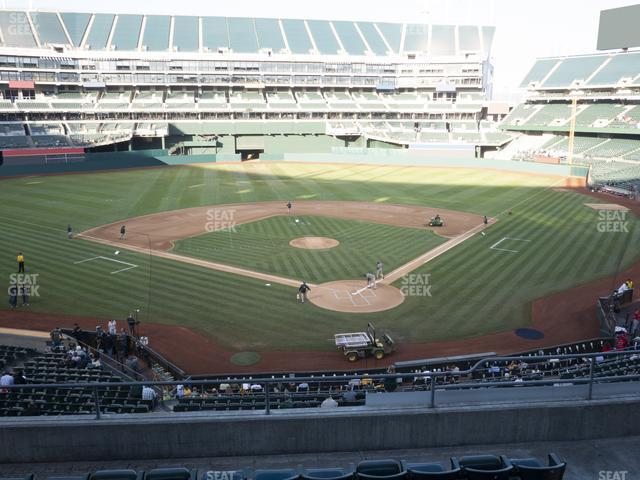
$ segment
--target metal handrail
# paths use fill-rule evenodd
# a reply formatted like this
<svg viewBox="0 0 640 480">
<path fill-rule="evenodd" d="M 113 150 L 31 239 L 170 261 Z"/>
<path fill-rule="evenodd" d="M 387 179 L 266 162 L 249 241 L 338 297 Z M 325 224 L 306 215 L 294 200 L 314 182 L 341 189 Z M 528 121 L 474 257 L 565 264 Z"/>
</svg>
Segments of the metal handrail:
<svg viewBox="0 0 640 480">
<path fill-rule="evenodd" d="M 607 383 L 640 379 L 640 375 L 611 376 L 595 377 L 596 358 L 605 357 L 640 355 L 640 350 L 626 350 L 622 351 L 598 352 L 586 354 L 509 356 L 505 357 L 495 356 L 483 358 L 466 370 L 452 371 L 417 372 L 409 374 L 415 379 L 420 377 L 430 381 L 430 408 L 436 408 L 436 390 L 470 389 L 479 388 L 541 386 L 563 384 L 588 384 L 587 400 L 592 400 L 593 383 Z M 462 382 L 451 385 L 437 385 L 436 380 L 440 377 L 457 377 L 469 375 L 477 371 L 482 365 L 490 362 L 564 360 L 590 358 L 589 376 L 567 379 L 538 380 L 506 381 Z M 283 383 L 287 379 L 275 378 L 238 378 L 236 379 L 156 381 L 75 383 L 29 384 L 5 386 L 1 388 L 11 390 L 42 388 L 74 389 L 81 388 L 92 389 L 94 394 L 96 419 L 100 419 L 99 389 L 104 387 L 123 386 L 147 386 L 160 387 L 181 385 L 187 383 L 193 386 L 219 385 L 225 383 L 256 383 L 264 386 L 263 390 L 252 395 L 265 395 L 265 414 L 270 414 L 270 385 Z M 383 374 L 311 377 L 295 377 L 295 382 L 328 383 L 338 380 L 343 381 L 369 379 L 373 380 L 396 379 L 406 377 L 406 373 L 387 373 Z M 295 396 L 293 391 L 288 395 Z"/>
<path fill-rule="evenodd" d="M 148 386 L 153 385 L 164 386 L 188 384 L 193 385 L 211 385 L 231 383 L 249 383 L 266 385 L 286 383 L 288 379 L 297 382 L 324 383 L 362 379 L 380 379 L 403 378 L 408 376 L 429 378 L 436 377 L 459 376 L 468 375 L 483 367 L 481 365 L 488 362 L 501 361 L 499 362 L 534 360 L 564 360 L 590 358 L 594 360 L 599 357 L 607 357 L 633 355 L 640 355 L 640 350 L 627 350 L 581 354 L 529 356 L 494 356 L 481 359 L 468 369 L 455 371 L 434 371 L 403 373 L 389 373 L 359 374 L 338 376 L 304 376 L 288 378 L 262 378 L 246 377 L 195 380 L 152 381 L 116 382 L 120 385 L 140 386 L 144 385 Z M 1 388 L 13 388 L 18 387 L 27 388 L 37 386 L 49 388 L 60 388 L 69 387 L 70 383 L 64 384 L 33 384 L 5 386 Z M 115 382 L 104 382 L 82 383 L 72 383 L 73 387 L 113 386 Z M 618 376 L 616 378 L 625 379 L 629 376 Z M 483 382 L 484 386 L 490 382 Z M 523 383 L 534 381 L 523 381 Z"/>
<path fill-rule="evenodd" d="M 118 375 L 123 375 L 134 381 L 135 381 L 141 378 L 144 379 L 143 375 L 139 373 L 105 353 L 101 353 L 96 349 L 84 342 L 64 332 L 63 335 L 67 340 L 72 341 L 88 350 L 88 352 L 97 353 L 100 361 L 111 368 L 117 371 Z"/>
</svg>

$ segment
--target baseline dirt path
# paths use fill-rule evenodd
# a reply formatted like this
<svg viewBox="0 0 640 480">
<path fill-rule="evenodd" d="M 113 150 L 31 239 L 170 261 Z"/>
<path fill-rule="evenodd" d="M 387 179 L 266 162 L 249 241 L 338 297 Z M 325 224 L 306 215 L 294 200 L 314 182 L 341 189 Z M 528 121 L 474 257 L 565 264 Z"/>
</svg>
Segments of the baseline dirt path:
<svg viewBox="0 0 640 480">
<path fill-rule="evenodd" d="M 294 287 L 299 286 L 301 280 L 287 278 L 253 271 L 248 269 L 176 254 L 169 251 L 178 240 L 279 215 L 290 215 L 284 202 L 258 202 L 246 204 L 228 204 L 190 208 L 135 217 L 85 231 L 77 236 L 96 242 L 194 265 Z M 391 272 L 386 284 L 392 282 L 463 241 L 482 227 L 483 216 L 463 212 L 405 205 L 390 205 L 366 202 L 314 201 L 295 202 L 291 215 L 315 215 L 385 224 L 404 227 L 429 229 L 452 240 Z M 445 221 L 444 227 L 426 227 L 426 222 L 438 213 Z M 331 239 L 325 239 L 313 248 L 328 248 Z M 125 239 L 120 239 L 120 227 L 126 225 L 127 233 Z"/>
<path fill-rule="evenodd" d="M 214 231 L 275 216 L 288 214 L 285 202 L 272 201 L 250 203 L 214 205 L 163 212 L 125 219 L 85 231 L 82 236 L 111 241 L 148 250 L 171 250 L 175 241 Z M 410 205 L 397 205 L 367 202 L 320 201 L 296 201 L 293 205 L 291 216 L 314 215 L 406 227 L 419 228 L 427 228 L 444 237 L 456 237 L 482 222 L 481 216 L 463 212 Z M 445 221 L 445 227 L 426 227 L 426 221 L 439 213 Z M 126 225 L 127 238 L 123 240 L 118 239 L 121 225 Z"/>
<path fill-rule="evenodd" d="M 386 275 L 382 283 L 387 284 L 391 284 L 424 264 L 443 254 L 489 226 L 482 223 L 472 227 L 467 231 L 438 246 L 403 265 Z M 488 225 L 495 223 L 495 219 L 489 219 Z"/>
</svg>

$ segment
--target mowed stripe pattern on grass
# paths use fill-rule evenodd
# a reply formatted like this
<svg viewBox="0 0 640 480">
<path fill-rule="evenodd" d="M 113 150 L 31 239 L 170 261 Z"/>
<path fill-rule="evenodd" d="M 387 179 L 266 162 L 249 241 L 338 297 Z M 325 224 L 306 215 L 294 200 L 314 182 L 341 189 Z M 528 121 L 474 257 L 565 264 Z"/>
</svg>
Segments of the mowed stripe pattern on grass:
<svg viewBox="0 0 640 480">
<path fill-rule="evenodd" d="M 211 261 L 219 262 L 315 283 L 320 283 L 333 280 L 362 278 L 366 272 L 374 273 L 377 260 L 382 261 L 388 272 L 444 242 L 444 238 L 437 236 L 432 231 L 317 216 L 299 216 L 293 215 L 279 216 L 240 225 L 176 242 L 173 252 Z M 305 236 L 325 236 L 338 240 L 341 245 L 327 250 L 307 250 L 289 246 L 291 240 Z"/>
<path fill-rule="evenodd" d="M 530 302 L 537 298 L 566 289 L 602 277 L 604 272 L 614 273 L 637 258 L 637 248 L 640 244 L 640 231 L 636 219 L 629 218 L 629 233 L 599 233 L 598 228 L 599 217 L 583 205 L 584 197 L 580 195 L 570 196 L 550 191 L 534 197 L 531 202 L 515 210 L 513 215 L 506 215 L 486 231 L 486 237 L 477 235 L 450 252 L 417 270 L 415 274 L 430 274 L 431 299 L 408 298 L 406 303 L 424 304 L 427 308 L 427 316 L 432 327 L 430 335 L 434 340 L 443 339 L 455 332 L 463 337 L 472 336 L 469 326 L 482 323 L 483 327 L 494 331 L 505 327 L 518 328 L 530 318 Z M 509 237 L 498 246 L 518 253 L 489 249 L 497 242 L 505 237 Z M 395 286 L 403 285 L 400 280 Z"/>
<path fill-rule="evenodd" d="M 28 272 L 40 273 L 41 297 L 33 300 L 30 309 L 108 318 L 124 318 L 132 308 L 141 307 L 141 320 L 191 327 L 234 349 L 334 349 L 329 339 L 338 331 L 363 329 L 369 320 L 390 330 L 400 341 L 427 341 L 469 337 L 527 325 L 531 299 L 610 274 L 639 258 L 637 219 L 629 217 L 630 234 L 598 233 L 598 212 L 582 205 L 594 201 L 582 195 L 550 191 L 540 194 L 542 188 L 556 183 L 559 179 L 492 171 L 371 166 L 301 165 L 276 163 L 187 167 L 37 178 L 42 184 L 27 185 L 33 178 L 0 181 L 0 276 L 6 283 L 16 268 L 15 254 L 25 252 Z M 455 209 L 493 216 L 531 197 L 487 230 L 487 237 L 476 236 L 417 270 L 430 278 L 432 296 L 411 296 L 396 310 L 363 316 L 347 315 L 295 303 L 295 289 L 277 285 L 267 287 L 260 281 L 125 251 L 117 258 L 140 266 L 135 269 L 111 276 L 112 265 L 103 261 L 73 265 L 75 261 L 98 256 L 112 257 L 114 249 L 91 242 L 66 239 L 65 228 L 70 222 L 76 232 L 138 215 L 193 206 L 271 200 L 286 201 L 299 199 L 372 201 L 415 204 Z M 505 236 L 531 239 L 518 254 L 489 250 L 489 246 Z M 205 184 L 199 188 L 187 188 L 196 184 Z"/>
</svg>

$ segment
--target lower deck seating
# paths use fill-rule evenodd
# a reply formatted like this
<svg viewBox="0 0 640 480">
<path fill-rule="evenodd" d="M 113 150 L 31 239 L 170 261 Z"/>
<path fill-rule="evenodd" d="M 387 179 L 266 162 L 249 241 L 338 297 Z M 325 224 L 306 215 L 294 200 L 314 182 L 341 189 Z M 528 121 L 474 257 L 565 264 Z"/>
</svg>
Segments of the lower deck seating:
<svg viewBox="0 0 640 480">
<path fill-rule="evenodd" d="M 198 394 L 185 398 L 180 398 L 173 408 L 175 412 L 216 410 L 217 411 L 252 410 L 262 410 L 266 408 L 267 399 L 265 393 L 247 393 L 245 394 Z M 364 405 L 365 391 L 356 392 L 353 399 L 344 399 L 340 391 L 333 391 L 325 390 L 306 393 L 295 392 L 291 393 L 269 393 L 269 409 L 307 408 L 319 407 L 324 400 L 330 397 L 336 398 L 339 406 L 359 406 Z"/>
<path fill-rule="evenodd" d="M 2 369 L 7 365 L 11 364 L 33 353 L 33 350 L 17 346 L 12 346 L 0 345 L 0 369 Z"/>
<path fill-rule="evenodd" d="M 50 352 L 36 355 L 33 351 L 16 350 L 24 357 L 30 353 L 31 358 L 20 365 L 14 365 L 13 370 L 24 377 L 27 382 L 24 387 L 16 388 L 0 393 L 0 416 L 22 416 L 84 414 L 92 414 L 96 412 L 96 400 L 102 413 L 145 413 L 153 409 L 154 401 L 142 399 L 142 387 L 121 384 L 122 379 L 110 371 L 97 367 L 91 368 L 90 362 L 86 367 L 70 366 L 67 354 Z M 94 388 L 88 387 L 74 387 L 75 383 L 111 383 L 112 385 Z M 47 384 L 68 384 L 68 386 L 55 388 L 39 386 Z"/>
</svg>

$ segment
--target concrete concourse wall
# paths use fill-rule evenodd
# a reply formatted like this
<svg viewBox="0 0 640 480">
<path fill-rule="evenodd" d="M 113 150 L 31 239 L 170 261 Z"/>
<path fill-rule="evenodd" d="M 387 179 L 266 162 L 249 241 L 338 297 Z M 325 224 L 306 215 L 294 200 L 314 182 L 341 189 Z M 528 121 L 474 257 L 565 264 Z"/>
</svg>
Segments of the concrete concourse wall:
<svg viewBox="0 0 640 480">
<path fill-rule="evenodd" d="M 268 417 L 259 411 L 252 415 L 212 415 L 202 412 L 190 414 L 109 415 L 98 421 L 73 418 L 32 418 L 20 417 L 0 421 L 0 462 L 96 461 L 109 460 L 265 455 L 342 451 L 384 450 L 518 442 L 565 441 L 640 435 L 640 416 L 632 414 L 640 409 L 640 398 L 617 401 L 581 401 L 511 406 L 495 406 L 402 410 L 354 411 L 346 408 L 308 413 L 277 413 Z"/>
</svg>

